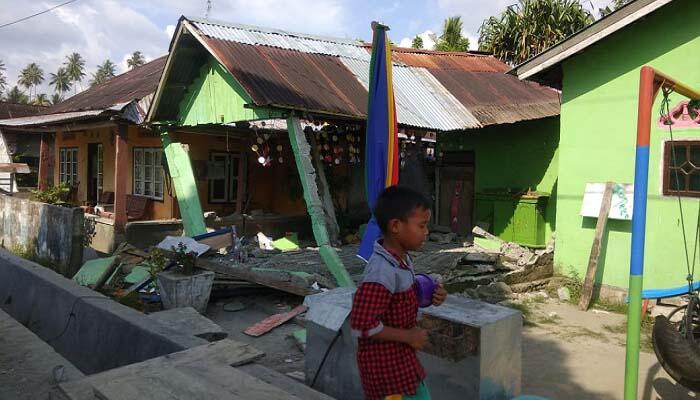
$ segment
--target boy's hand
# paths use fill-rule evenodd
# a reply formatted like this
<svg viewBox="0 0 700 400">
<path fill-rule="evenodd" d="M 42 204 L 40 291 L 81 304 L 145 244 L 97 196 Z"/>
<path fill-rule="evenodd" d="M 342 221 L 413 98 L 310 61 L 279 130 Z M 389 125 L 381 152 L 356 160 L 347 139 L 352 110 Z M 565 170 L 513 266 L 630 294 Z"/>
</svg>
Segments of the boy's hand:
<svg viewBox="0 0 700 400">
<path fill-rule="evenodd" d="M 447 296 L 447 293 L 442 283 L 438 284 L 438 288 L 434 291 L 433 295 L 432 304 L 436 306 L 438 306 L 442 304 L 445 300 Z"/>
<path fill-rule="evenodd" d="M 409 337 L 408 344 L 416 350 L 421 351 L 427 343 L 428 339 L 428 335 L 427 331 L 416 327 L 409 331 Z"/>
</svg>

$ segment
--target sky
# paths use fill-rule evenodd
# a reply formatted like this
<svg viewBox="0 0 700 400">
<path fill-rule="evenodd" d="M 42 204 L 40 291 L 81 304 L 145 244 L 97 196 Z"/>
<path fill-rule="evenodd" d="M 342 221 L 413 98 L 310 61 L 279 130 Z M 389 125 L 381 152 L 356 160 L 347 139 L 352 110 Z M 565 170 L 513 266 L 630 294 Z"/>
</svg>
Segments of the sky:
<svg viewBox="0 0 700 400">
<path fill-rule="evenodd" d="M 69 53 L 78 52 L 86 59 L 86 76 L 81 88 L 86 88 L 91 74 L 107 57 L 117 65 L 117 74 L 127 70 L 126 60 L 133 51 L 140 50 L 148 60 L 166 54 L 175 25 L 181 15 L 203 17 L 206 11 L 208 0 L 78 0 L 72 3 L 20 23 L 0 28 L 0 61 L 5 62 L 8 87 L 15 85 L 20 71 L 30 62 L 36 62 L 43 69 L 46 80 L 38 89 L 39 93 L 52 93 L 53 87 L 48 87 L 49 73 L 57 71 Z M 423 37 L 426 48 L 433 44 L 434 33 L 439 35 L 443 21 L 448 16 L 461 15 L 464 25 L 463 34 L 468 37 L 475 49 L 478 36 L 478 29 L 484 19 L 497 14 L 518 0 L 399 0 L 379 1 L 357 0 L 211 0 L 210 19 L 276 28 L 290 31 L 371 41 L 371 21 L 378 20 L 390 26 L 389 38 L 397 44 L 409 46 L 415 34 Z M 47 9 L 65 0 L 0 0 L 0 25 Z M 586 6 L 596 10 L 612 0 L 585 0 Z"/>
</svg>

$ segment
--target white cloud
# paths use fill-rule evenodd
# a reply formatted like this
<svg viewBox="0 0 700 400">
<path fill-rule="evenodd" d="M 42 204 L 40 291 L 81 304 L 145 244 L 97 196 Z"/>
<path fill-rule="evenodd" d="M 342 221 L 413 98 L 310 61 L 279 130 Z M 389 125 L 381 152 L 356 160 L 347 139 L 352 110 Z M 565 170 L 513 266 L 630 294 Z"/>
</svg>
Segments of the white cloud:
<svg viewBox="0 0 700 400">
<path fill-rule="evenodd" d="M 175 32 L 176 25 L 167 25 L 165 29 L 166 37 L 167 35 L 168 39 L 172 38 Z"/>
<path fill-rule="evenodd" d="M 417 35 L 423 39 L 423 48 L 430 50 L 434 49 L 437 39 L 437 35 L 431 30 L 427 30 Z M 400 47 L 411 47 L 412 45 L 413 37 L 410 38 L 406 37 L 401 40 L 399 44 Z"/>
</svg>

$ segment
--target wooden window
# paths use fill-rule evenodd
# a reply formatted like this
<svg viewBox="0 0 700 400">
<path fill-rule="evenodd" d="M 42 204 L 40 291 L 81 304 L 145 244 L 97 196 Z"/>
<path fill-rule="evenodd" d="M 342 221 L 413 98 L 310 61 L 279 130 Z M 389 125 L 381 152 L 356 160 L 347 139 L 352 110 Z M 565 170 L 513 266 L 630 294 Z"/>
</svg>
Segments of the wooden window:
<svg viewBox="0 0 700 400">
<path fill-rule="evenodd" d="M 700 141 L 669 141 L 665 143 L 664 154 L 664 162 L 663 195 L 679 195 L 689 197 L 700 197 Z"/>
<path fill-rule="evenodd" d="M 77 186 L 79 182 L 78 179 L 78 148 L 61 148 L 59 152 L 59 181 L 70 186 Z"/>
<path fill-rule="evenodd" d="M 238 191 L 240 182 L 241 168 L 241 155 L 238 153 L 212 152 L 210 155 L 210 160 L 208 164 L 207 172 L 209 183 L 209 203 L 236 203 L 238 200 Z"/>
<path fill-rule="evenodd" d="M 103 144 L 97 144 L 97 199 L 99 199 L 103 191 L 103 177 L 104 173 L 103 168 Z"/>
<path fill-rule="evenodd" d="M 134 148 L 133 153 L 133 194 L 151 198 L 159 200 L 163 200 L 163 174 L 162 161 L 163 153 L 161 148 L 153 147 L 155 148 Z"/>
</svg>

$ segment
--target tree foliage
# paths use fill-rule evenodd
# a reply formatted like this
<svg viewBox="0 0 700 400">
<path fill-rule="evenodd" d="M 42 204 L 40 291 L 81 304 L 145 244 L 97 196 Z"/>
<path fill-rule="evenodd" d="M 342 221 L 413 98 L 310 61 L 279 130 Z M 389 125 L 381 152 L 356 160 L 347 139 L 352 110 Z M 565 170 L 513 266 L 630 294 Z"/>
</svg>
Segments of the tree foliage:
<svg viewBox="0 0 700 400">
<path fill-rule="evenodd" d="M 85 61 L 79 53 L 75 52 L 66 57 L 64 64 L 65 69 L 70 79 L 73 83 L 74 93 L 77 91 L 77 87 L 81 82 L 86 75 L 84 71 L 85 67 Z"/>
<path fill-rule="evenodd" d="M 51 105 L 51 103 L 46 93 L 39 93 L 41 94 L 37 94 L 33 102 L 32 103 L 33 105 L 42 106 L 47 106 Z"/>
<path fill-rule="evenodd" d="M 457 16 L 453 16 L 446 19 L 443 26 L 443 31 L 435 46 L 436 50 L 448 52 L 466 52 L 469 48 L 469 40 L 462 35 L 463 23 L 462 25 L 461 17 Z"/>
<path fill-rule="evenodd" d="M 500 59 L 509 64 L 516 64 L 528 59 L 585 27 L 594 21 L 593 15 L 580 4 L 579 0 L 520 0 L 517 4 L 511 6 L 498 16 L 493 16 L 485 20 L 480 28 L 479 49 L 493 54 Z"/>
<path fill-rule="evenodd" d="M 604 8 L 599 8 L 599 13 L 601 17 L 601 18 L 606 16 L 610 14 L 620 8 L 634 1 L 635 0 L 613 0 L 612 3 Z"/>
<path fill-rule="evenodd" d="M 25 87 L 29 90 L 29 98 L 31 101 L 32 94 L 31 89 L 34 88 L 36 92 L 36 87 L 44 81 L 44 73 L 42 69 L 36 63 L 32 62 L 25 67 L 20 73 L 18 83 Z"/>
<path fill-rule="evenodd" d="M 93 86 L 105 82 L 115 76 L 116 70 L 116 66 L 111 60 L 107 59 L 102 64 L 98 65 L 96 72 L 92 74 L 92 78 L 89 85 Z"/>
<path fill-rule="evenodd" d="M 6 88 L 7 82 L 5 74 L 6 68 L 5 64 L 1 59 L 0 62 L 0 97 Z"/>
<path fill-rule="evenodd" d="M 145 64 L 145 59 L 141 51 L 135 51 L 132 55 L 127 61 L 127 64 L 130 69 L 140 66 L 144 64 Z"/>
<path fill-rule="evenodd" d="M 56 73 L 50 73 L 50 79 L 49 84 L 55 87 L 55 92 L 60 95 L 70 90 L 72 81 L 69 73 L 64 67 L 60 67 Z"/>
<path fill-rule="evenodd" d="M 14 86 L 7 94 L 5 98 L 6 102 L 25 104 L 29 104 L 29 98 L 25 92 L 21 90 L 18 86 Z"/>
<path fill-rule="evenodd" d="M 55 105 L 63 101 L 64 100 L 60 93 L 55 93 L 51 96 L 50 101 L 52 105 Z"/>
<path fill-rule="evenodd" d="M 413 39 L 411 47 L 415 49 L 422 49 L 424 48 L 424 44 L 423 40 L 420 36 L 416 35 Z"/>
</svg>

